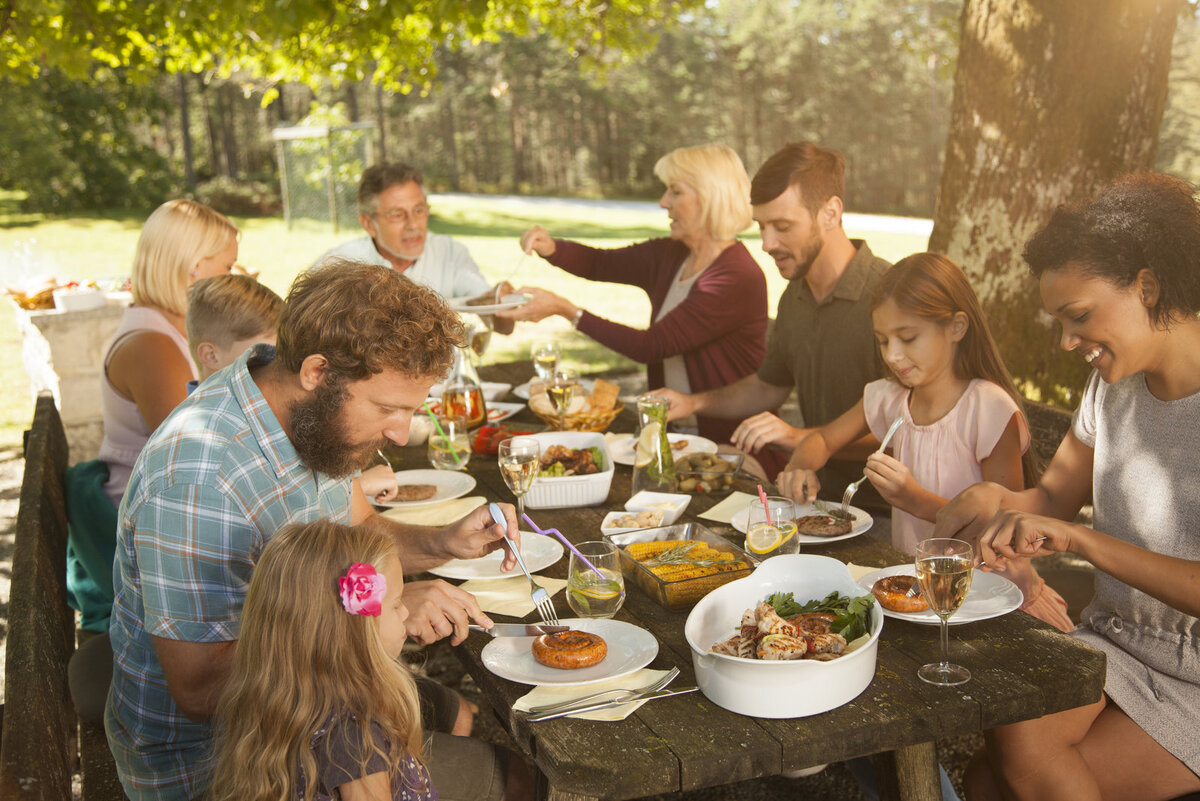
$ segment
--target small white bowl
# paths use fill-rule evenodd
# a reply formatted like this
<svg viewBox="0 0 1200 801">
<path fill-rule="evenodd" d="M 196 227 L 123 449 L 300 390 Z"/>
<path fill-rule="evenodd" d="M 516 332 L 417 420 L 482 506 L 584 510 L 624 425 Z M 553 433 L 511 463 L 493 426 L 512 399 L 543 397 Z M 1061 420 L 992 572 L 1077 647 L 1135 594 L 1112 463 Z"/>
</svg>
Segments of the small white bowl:
<svg viewBox="0 0 1200 801">
<path fill-rule="evenodd" d="M 433 429 L 433 423 L 428 416 L 423 413 L 414 413 L 410 423 L 409 436 L 406 445 L 413 446 L 422 445 L 426 443 L 430 434 Z"/>
<path fill-rule="evenodd" d="M 660 527 L 667 524 L 662 521 L 649 523 L 643 526 L 619 526 L 614 523 L 617 519 L 635 514 L 639 511 L 647 511 L 663 513 L 665 518 L 665 510 L 656 509 L 640 510 L 614 511 L 607 513 L 601 524 L 601 532 L 606 535 L 623 533 L 643 529 Z"/>
<path fill-rule="evenodd" d="M 56 288 L 52 293 L 56 309 L 65 312 L 73 312 L 84 311 L 104 307 L 107 301 L 105 294 L 98 289 L 92 287 Z"/>
<path fill-rule="evenodd" d="M 666 526 L 673 525 L 682 515 L 690 503 L 691 496 L 687 494 L 655 492 L 643 490 L 635 494 L 625 503 L 624 508 L 629 512 L 652 511 L 664 511 L 663 521 L 657 525 Z"/>
</svg>

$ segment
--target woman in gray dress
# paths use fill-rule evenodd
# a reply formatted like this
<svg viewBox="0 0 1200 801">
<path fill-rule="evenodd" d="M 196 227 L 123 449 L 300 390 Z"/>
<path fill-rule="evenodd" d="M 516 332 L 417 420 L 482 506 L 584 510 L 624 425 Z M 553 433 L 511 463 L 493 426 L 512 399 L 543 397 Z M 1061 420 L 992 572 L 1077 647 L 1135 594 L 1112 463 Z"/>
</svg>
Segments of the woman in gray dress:
<svg viewBox="0 0 1200 801">
<path fill-rule="evenodd" d="M 1097 567 L 1096 594 L 1074 634 L 1107 655 L 1106 694 L 1095 704 L 988 731 L 985 749 L 970 763 L 965 782 L 969 799 L 1170 799 L 1200 789 L 1200 571 L 1200 319 L 1200 214 L 1195 187 L 1169 176 L 1144 174 L 1122 178 L 1089 202 L 1057 210 L 1046 227 L 1028 243 L 1024 256 L 1039 280 L 1044 307 L 1062 325 L 1061 347 L 1076 352 L 1094 368 L 1071 428 L 1037 487 L 1017 494 L 994 484 L 978 484 L 958 496 L 940 513 L 935 536 L 956 536 L 979 541 L 979 557 L 990 565 L 1071 550 Z M 1094 496 L 1094 529 L 1070 523 L 1089 498 Z"/>
</svg>

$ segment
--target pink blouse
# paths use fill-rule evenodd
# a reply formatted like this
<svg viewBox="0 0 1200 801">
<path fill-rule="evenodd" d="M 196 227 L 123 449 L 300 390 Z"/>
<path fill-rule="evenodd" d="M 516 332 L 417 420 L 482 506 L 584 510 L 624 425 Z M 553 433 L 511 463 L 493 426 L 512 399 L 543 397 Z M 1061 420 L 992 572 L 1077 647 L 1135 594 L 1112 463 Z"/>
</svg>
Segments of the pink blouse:
<svg viewBox="0 0 1200 801">
<path fill-rule="evenodd" d="M 968 487 L 983 480 L 981 461 L 990 456 L 1013 416 L 1018 415 L 1022 453 L 1030 446 L 1030 436 L 1027 424 L 1014 400 L 998 385 L 982 379 L 973 379 L 950 412 L 930 425 L 917 426 L 913 421 L 908 406 L 910 390 L 894 380 L 880 379 L 865 385 L 863 399 L 866 419 L 872 433 L 881 440 L 892 422 L 899 416 L 905 420 L 894 436 L 891 446 L 894 457 L 906 466 L 920 487 L 949 500 Z M 893 509 L 892 541 L 895 548 L 914 555 L 918 542 L 932 536 L 933 523 L 919 519 L 899 509 Z"/>
</svg>

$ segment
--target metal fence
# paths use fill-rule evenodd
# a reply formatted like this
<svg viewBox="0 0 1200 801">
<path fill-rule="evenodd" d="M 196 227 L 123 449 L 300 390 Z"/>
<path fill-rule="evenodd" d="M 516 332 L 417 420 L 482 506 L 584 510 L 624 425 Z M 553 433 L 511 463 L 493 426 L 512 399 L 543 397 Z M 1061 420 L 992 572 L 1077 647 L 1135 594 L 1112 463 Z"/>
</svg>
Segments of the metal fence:
<svg viewBox="0 0 1200 801">
<path fill-rule="evenodd" d="M 281 191 L 285 219 L 290 230 L 296 219 L 309 219 L 331 223 L 335 232 L 344 229 L 357 230 L 357 213 L 356 196 L 358 183 L 365 167 L 374 162 L 375 122 L 360 122 L 343 125 L 277 128 L 273 130 L 280 170 Z"/>
</svg>

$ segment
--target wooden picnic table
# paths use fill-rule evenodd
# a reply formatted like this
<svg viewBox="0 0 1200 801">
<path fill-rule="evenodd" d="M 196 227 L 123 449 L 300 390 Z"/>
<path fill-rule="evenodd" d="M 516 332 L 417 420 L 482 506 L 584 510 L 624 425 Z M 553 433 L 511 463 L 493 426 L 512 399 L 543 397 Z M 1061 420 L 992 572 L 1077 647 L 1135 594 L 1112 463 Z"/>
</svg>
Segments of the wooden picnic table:
<svg viewBox="0 0 1200 801">
<path fill-rule="evenodd" d="M 1098 701 L 1104 685 L 1104 655 L 1018 610 L 998 618 L 951 627 L 951 659 L 969 667 L 973 679 L 958 688 L 936 688 L 917 678 L 917 668 L 939 656 L 938 627 L 887 619 L 881 635 L 875 679 L 857 699 L 826 713 L 797 719 L 757 719 L 726 711 L 697 693 L 654 701 L 619 723 L 564 718 L 531 724 L 511 706 L 531 687 L 496 677 L 482 665 L 480 654 L 490 637 L 476 633 L 455 650 L 502 723 L 538 771 L 543 795 L 552 799 L 625 799 L 722 785 L 873 754 L 882 798 L 912 801 L 941 798 L 933 741 L 1032 718 Z M 653 632 L 661 646 L 652 668 L 680 667 L 676 687 L 696 683 L 690 652 L 682 631 L 688 612 L 670 612 L 631 586 L 618 618 Z M 573 542 L 598 539 L 602 517 L 630 497 L 631 468 L 618 465 L 606 503 L 594 507 L 535 511 L 540 527 L 558 527 Z M 852 539 L 801 548 L 803 553 L 823 554 L 864 566 L 881 567 L 911 560 L 890 546 L 890 519 L 877 517 L 870 532 Z M 478 482 L 478 492 L 492 500 L 511 501 L 493 457 L 473 456 L 468 469 Z M 697 521 L 741 544 L 740 537 L 732 528 L 695 518 L 722 498 L 696 495 L 680 522 Z M 533 372 L 528 362 L 482 368 L 483 379 L 520 384 Z M 410 448 L 396 468 L 424 467 L 425 448 Z M 632 432 L 636 416 L 627 408 L 609 429 Z M 556 578 L 566 578 L 566 558 L 542 572 Z M 527 409 L 511 422 L 537 422 Z M 561 594 L 554 603 L 566 611 Z"/>
</svg>

